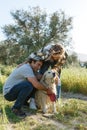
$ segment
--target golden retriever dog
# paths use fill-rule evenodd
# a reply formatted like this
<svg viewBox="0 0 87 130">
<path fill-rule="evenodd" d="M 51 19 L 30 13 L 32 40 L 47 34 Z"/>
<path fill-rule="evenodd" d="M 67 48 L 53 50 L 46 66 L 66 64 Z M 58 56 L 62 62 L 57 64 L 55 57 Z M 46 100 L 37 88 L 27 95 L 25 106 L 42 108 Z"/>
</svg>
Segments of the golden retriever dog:
<svg viewBox="0 0 87 130">
<path fill-rule="evenodd" d="M 47 95 L 47 93 L 45 91 L 41 90 L 37 90 L 35 96 L 36 104 L 38 108 L 41 108 L 43 113 L 51 112 L 52 113 L 56 113 L 56 102 L 52 100 L 54 98 L 52 96 L 54 95 Z M 58 85 L 55 85 L 59 82 L 57 82 L 58 76 L 57 72 L 53 69 L 49 69 L 51 70 L 47 70 L 42 77 L 40 81 L 46 88 L 51 88 L 53 93 L 54 93 L 54 94 L 56 98 L 57 93 L 56 86 Z"/>
</svg>

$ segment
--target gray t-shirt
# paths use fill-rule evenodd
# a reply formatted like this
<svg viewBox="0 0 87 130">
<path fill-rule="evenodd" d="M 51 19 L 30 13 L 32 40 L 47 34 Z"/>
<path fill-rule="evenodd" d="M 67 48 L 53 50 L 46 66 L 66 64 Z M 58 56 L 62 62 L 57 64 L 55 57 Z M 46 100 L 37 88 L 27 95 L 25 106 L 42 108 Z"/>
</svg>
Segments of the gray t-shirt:
<svg viewBox="0 0 87 130">
<path fill-rule="evenodd" d="M 5 83 L 3 87 L 3 95 L 5 95 L 11 90 L 13 86 L 21 82 L 26 80 L 26 78 L 31 77 L 35 77 L 35 76 L 31 67 L 29 64 L 25 64 L 15 69 L 10 75 Z"/>
</svg>

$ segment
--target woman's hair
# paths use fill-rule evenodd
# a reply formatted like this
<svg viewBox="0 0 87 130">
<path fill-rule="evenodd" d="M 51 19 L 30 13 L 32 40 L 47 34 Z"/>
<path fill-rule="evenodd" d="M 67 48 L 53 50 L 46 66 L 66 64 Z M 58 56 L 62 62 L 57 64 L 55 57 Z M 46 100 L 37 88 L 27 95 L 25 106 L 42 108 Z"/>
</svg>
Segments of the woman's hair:
<svg viewBox="0 0 87 130">
<path fill-rule="evenodd" d="M 59 54 L 65 51 L 63 46 L 59 44 L 54 44 L 56 45 L 53 45 L 49 51 L 50 53 L 55 54 L 53 53 L 57 54 L 59 53 Z"/>
</svg>

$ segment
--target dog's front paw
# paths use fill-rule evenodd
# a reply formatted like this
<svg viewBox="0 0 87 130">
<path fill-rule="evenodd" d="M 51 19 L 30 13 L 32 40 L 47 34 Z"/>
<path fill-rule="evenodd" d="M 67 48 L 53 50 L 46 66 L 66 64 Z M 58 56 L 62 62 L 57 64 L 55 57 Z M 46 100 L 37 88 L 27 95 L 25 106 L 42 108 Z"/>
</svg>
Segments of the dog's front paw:
<svg viewBox="0 0 87 130">
<path fill-rule="evenodd" d="M 45 106 L 42 110 L 43 114 L 47 113 L 47 107 Z"/>
<path fill-rule="evenodd" d="M 55 114 L 58 112 L 55 110 L 52 112 Z"/>
</svg>

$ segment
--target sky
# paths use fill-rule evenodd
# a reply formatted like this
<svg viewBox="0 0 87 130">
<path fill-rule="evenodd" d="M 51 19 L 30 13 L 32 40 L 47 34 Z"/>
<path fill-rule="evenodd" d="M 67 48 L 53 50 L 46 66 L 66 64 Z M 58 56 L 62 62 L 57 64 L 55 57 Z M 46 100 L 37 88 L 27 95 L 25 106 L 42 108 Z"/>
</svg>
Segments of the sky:
<svg viewBox="0 0 87 130">
<path fill-rule="evenodd" d="M 1 27 L 3 27 L 5 25 L 12 24 L 14 21 L 10 13 L 10 12 L 14 10 L 21 9 L 28 10 L 29 5 L 30 7 L 34 7 L 39 6 L 42 10 L 44 9 L 48 14 L 52 14 L 53 12 L 61 10 L 65 12 L 65 16 L 66 15 L 73 18 L 73 27 L 71 35 L 74 45 L 74 50 L 79 53 L 87 54 L 87 35 L 86 37 L 87 31 L 87 0 L 45 0 L 47 1 L 43 0 L 0 0 L 0 41 L 5 39 L 5 36 L 2 31 Z"/>
</svg>

